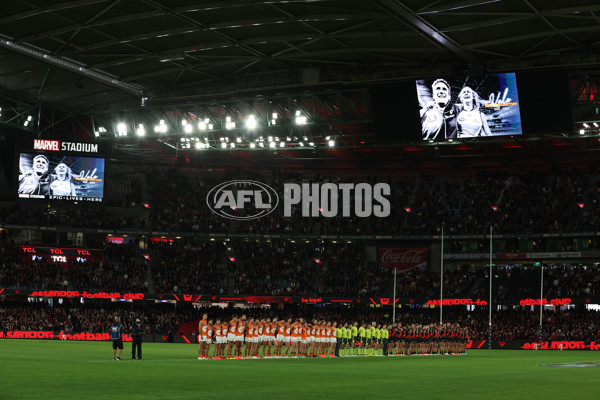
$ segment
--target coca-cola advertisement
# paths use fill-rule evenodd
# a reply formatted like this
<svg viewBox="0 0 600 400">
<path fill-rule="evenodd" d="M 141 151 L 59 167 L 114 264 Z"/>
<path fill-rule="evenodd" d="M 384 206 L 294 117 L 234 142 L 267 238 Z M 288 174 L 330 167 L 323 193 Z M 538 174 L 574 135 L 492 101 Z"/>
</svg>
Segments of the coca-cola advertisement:
<svg viewBox="0 0 600 400">
<path fill-rule="evenodd" d="M 395 269 L 399 271 L 408 271 L 413 269 L 426 267 L 428 256 L 428 248 L 379 248 L 379 266 L 384 268 Z"/>
</svg>

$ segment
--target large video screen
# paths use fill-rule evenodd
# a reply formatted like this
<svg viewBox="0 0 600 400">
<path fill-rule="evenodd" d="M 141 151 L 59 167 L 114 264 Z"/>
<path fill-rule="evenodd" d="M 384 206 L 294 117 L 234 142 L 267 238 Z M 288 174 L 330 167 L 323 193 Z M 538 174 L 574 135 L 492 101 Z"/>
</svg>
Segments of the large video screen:
<svg viewBox="0 0 600 400">
<path fill-rule="evenodd" d="M 105 159 L 70 155 L 31 153 L 21 153 L 19 160 L 18 193 L 19 198 L 31 198 L 57 200 L 90 201 L 102 202 L 104 191 Z"/>
<path fill-rule="evenodd" d="M 516 78 L 515 73 L 502 73 L 454 78 L 440 78 L 415 81 L 419 105 L 422 139 L 437 142 L 455 139 L 509 135 L 522 135 L 522 129 Z"/>
</svg>

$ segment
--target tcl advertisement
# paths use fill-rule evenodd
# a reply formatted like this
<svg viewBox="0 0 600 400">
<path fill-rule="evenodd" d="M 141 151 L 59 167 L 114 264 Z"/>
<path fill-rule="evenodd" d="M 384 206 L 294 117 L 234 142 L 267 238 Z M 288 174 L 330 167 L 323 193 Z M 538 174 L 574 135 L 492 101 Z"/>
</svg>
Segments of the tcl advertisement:
<svg viewBox="0 0 600 400">
<path fill-rule="evenodd" d="M 19 246 L 20 252 L 28 256 L 28 261 L 38 261 L 61 262 L 66 263 L 70 261 L 85 262 L 92 262 L 96 260 L 104 261 L 103 251 L 99 249 L 77 248 L 50 247 L 32 246 Z"/>
<path fill-rule="evenodd" d="M 401 271 L 408 271 L 417 268 L 425 268 L 427 265 L 429 248 L 379 248 L 379 266 L 383 268 L 394 269 Z"/>
</svg>

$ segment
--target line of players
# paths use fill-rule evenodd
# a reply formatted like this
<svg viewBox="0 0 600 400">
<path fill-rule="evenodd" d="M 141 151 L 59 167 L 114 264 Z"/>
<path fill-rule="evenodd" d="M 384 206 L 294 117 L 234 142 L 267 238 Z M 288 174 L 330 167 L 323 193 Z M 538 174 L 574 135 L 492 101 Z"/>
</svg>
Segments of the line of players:
<svg viewBox="0 0 600 400">
<path fill-rule="evenodd" d="M 468 337 L 468 329 L 462 328 L 456 324 L 434 325 L 410 325 L 402 328 L 401 324 L 377 325 L 374 321 L 368 324 L 346 323 L 338 327 L 337 322 L 313 320 L 310 324 L 301 318 L 295 321 L 291 318 L 279 321 L 277 317 L 258 319 L 233 315 L 230 321 L 208 319 L 208 314 L 204 314 L 199 324 L 199 343 L 198 360 L 210 359 L 209 352 L 212 343 L 215 343 L 212 355 L 212 359 L 225 359 L 262 358 L 304 357 L 328 357 L 408 355 L 417 354 L 465 354 Z"/>
<path fill-rule="evenodd" d="M 413 324 L 403 327 L 399 324 L 393 324 L 393 329 L 390 335 L 388 350 L 389 355 L 403 355 L 444 354 L 465 354 L 469 336 L 468 328 L 461 327 L 457 324 L 446 323 L 442 325 L 435 324 L 425 325 Z"/>
</svg>

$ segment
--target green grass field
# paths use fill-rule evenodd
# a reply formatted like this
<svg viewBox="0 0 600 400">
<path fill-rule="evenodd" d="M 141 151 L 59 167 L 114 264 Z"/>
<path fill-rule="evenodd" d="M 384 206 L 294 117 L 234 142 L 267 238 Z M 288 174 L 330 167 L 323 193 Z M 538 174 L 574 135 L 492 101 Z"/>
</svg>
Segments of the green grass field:
<svg viewBox="0 0 600 400">
<path fill-rule="evenodd" d="M 1 339 L 0 344 L 0 399 L 71 399 L 75 398 L 98 399 L 259 399 L 264 400 L 303 399 L 428 399 L 475 399 L 479 400 L 508 399 L 596 399 L 600 397 L 600 368 L 541 367 L 537 364 L 576 362 L 600 360 L 600 355 L 589 351 L 470 350 L 465 356 L 435 356 L 244 360 L 197 360 L 197 344 L 143 343 L 144 360 L 131 360 L 131 345 L 126 343 L 121 362 L 113 361 L 111 344 L 107 342 L 73 342 Z"/>
</svg>

